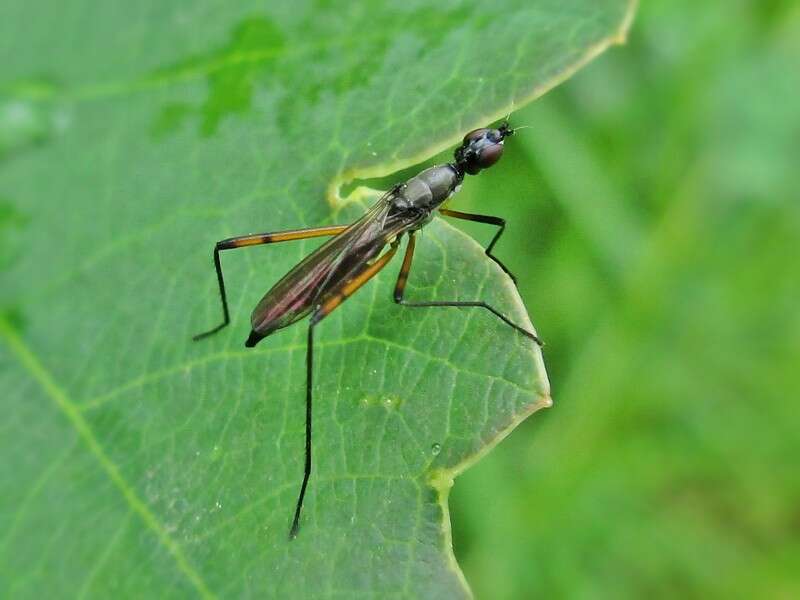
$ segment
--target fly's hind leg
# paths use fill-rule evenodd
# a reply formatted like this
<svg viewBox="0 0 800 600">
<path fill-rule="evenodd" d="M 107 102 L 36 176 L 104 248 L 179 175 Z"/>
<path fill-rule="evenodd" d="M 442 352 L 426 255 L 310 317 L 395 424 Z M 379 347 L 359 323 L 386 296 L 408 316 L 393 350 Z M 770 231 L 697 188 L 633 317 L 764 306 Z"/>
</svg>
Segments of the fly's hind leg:
<svg viewBox="0 0 800 600">
<path fill-rule="evenodd" d="M 197 341 L 220 331 L 230 323 L 229 311 L 225 284 L 220 259 L 220 251 L 294 240 L 306 239 L 315 237 L 336 235 L 344 231 L 348 226 L 329 226 L 323 227 L 239 236 L 222 240 L 216 243 L 213 253 L 213 258 L 218 284 L 223 313 L 223 322 L 208 331 L 193 336 L 193 340 Z"/>
</svg>

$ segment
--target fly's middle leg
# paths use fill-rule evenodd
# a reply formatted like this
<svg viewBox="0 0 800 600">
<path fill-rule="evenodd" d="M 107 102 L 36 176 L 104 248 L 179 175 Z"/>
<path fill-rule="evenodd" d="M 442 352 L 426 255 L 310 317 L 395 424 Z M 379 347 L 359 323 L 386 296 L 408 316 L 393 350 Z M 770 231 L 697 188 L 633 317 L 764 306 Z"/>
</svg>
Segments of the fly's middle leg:
<svg viewBox="0 0 800 600">
<path fill-rule="evenodd" d="M 312 322 L 308 327 L 307 346 L 306 365 L 307 369 L 306 380 L 305 449 L 304 472 L 302 483 L 298 497 L 289 535 L 290 540 L 296 538 L 299 530 L 299 523 L 302 506 L 312 468 L 312 425 L 313 371 L 313 331 L 316 323 Z"/>
<path fill-rule="evenodd" d="M 320 298 L 320 302 L 312 312 L 308 332 L 306 365 L 307 369 L 306 392 L 305 458 L 303 478 L 289 535 L 290 539 L 294 539 L 298 534 L 303 503 L 312 469 L 312 415 L 313 393 L 313 338 L 314 327 L 381 270 L 389 262 L 396 252 L 399 243 L 396 239 L 392 244 L 390 249 L 373 263 L 368 265 L 351 280 L 334 285 Z"/>
</svg>

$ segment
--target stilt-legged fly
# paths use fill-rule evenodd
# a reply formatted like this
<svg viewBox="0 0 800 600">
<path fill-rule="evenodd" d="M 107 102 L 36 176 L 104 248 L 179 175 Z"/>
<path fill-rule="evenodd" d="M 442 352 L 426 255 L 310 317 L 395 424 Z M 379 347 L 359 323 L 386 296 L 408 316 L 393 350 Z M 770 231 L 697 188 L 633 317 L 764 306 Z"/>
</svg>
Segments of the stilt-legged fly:
<svg viewBox="0 0 800 600">
<path fill-rule="evenodd" d="M 487 310 L 513 329 L 541 345 L 538 336 L 516 324 L 492 306 L 482 301 L 441 301 L 409 302 L 403 297 L 415 249 L 415 234 L 432 219 L 435 211 L 450 217 L 494 225 L 499 228 L 484 252 L 516 283 L 514 276 L 491 252 L 505 228 L 505 221 L 498 217 L 466 213 L 440 207 L 460 186 L 466 174 L 474 175 L 496 163 L 502 155 L 504 139 L 515 133 L 505 121 L 497 128 L 481 128 L 468 133 L 455 151 L 453 163 L 431 167 L 388 191 L 358 220 L 350 225 L 330 226 L 241 236 L 222 240 L 216 244 L 213 254 L 223 312 L 223 322 L 212 330 L 195 336 L 195 341 L 217 332 L 229 324 L 229 311 L 220 257 L 223 250 L 323 236 L 335 236 L 310 254 L 284 276 L 265 294 L 251 315 L 252 330 L 244 345 L 251 347 L 274 332 L 310 315 L 307 338 L 306 381 L 305 468 L 290 531 L 290 539 L 297 535 L 302 507 L 312 465 L 313 332 L 316 325 L 380 271 L 395 255 L 404 234 L 408 239 L 404 259 L 394 290 L 394 302 L 408 307 L 478 307 Z"/>
</svg>

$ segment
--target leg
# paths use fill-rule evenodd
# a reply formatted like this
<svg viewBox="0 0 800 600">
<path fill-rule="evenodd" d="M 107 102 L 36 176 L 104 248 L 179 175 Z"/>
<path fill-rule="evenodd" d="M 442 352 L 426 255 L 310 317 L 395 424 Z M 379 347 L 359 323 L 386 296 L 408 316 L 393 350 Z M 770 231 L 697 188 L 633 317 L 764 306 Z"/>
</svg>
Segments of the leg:
<svg viewBox="0 0 800 600">
<path fill-rule="evenodd" d="M 220 252 L 225 250 L 272 243 L 323 236 L 336 235 L 345 230 L 348 226 L 330 226 L 272 233 L 256 234 L 236 237 L 223 240 L 217 243 L 214 248 L 213 257 L 218 283 L 223 312 L 223 322 L 210 330 L 192 337 L 196 341 L 202 339 L 219 331 L 229 324 L 230 320 L 225 286 L 220 259 Z"/>
<path fill-rule="evenodd" d="M 415 245 L 414 233 L 410 234 L 406 252 L 399 276 L 394 291 L 394 301 L 401 305 L 412 307 L 480 307 L 489 311 L 515 330 L 536 342 L 539 346 L 543 346 L 542 342 L 535 334 L 524 329 L 513 322 L 493 307 L 482 301 L 440 301 L 418 302 L 409 302 L 404 299 L 405 287 L 412 262 Z"/>
<path fill-rule="evenodd" d="M 499 229 L 494 236 L 485 250 L 486 255 L 501 267 L 501 268 L 511 279 L 514 284 L 518 284 L 516 278 L 502 262 L 496 257 L 492 253 L 493 248 L 505 230 L 506 222 L 503 218 L 492 216 L 468 213 L 446 209 L 439 209 L 441 214 L 455 218 L 493 225 L 499 227 Z"/>
<path fill-rule="evenodd" d="M 300 514 L 307 486 L 311 471 L 311 462 L 312 416 L 312 397 L 313 375 L 313 329 L 316 324 L 312 322 L 309 327 L 307 341 L 307 355 L 306 359 L 307 365 L 306 400 L 305 454 L 304 475 L 289 535 L 290 540 L 296 538 L 298 531 Z"/>
<path fill-rule="evenodd" d="M 331 291 L 323 302 L 317 306 L 311 316 L 307 342 L 307 374 L 306 397 L 305 458 L 304 474 L 289 535 L 289 539 L 293 539 L 298 535 L 300 515 L 312 467 L 312 409 L 313 367 L 313 329 L 316 324 L 336 308 L 383 268 L 395 254 L 400 241 L 395 240 L 388 251 L 351 280 L 340 287 Z"/>
</svg>

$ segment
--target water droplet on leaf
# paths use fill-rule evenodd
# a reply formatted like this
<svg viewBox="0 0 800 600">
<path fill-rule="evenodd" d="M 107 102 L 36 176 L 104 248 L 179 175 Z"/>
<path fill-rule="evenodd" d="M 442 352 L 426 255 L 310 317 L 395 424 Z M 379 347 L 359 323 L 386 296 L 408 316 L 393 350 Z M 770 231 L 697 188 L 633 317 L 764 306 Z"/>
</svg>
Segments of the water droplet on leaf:
<svg viewBox="0 0 800 600">
<path fill-rule="evenodd" d="M 68 127 L 70 119 L 65 110 L 54 102 L 52 96 L 54 90 L 50 84 L 42 82 L 18 82 L 10 84 L 12 95 L 0 95 L 0 159 L 28 148 L 42 144 L 58 133 L 62 132 Z"/>
</svg>

